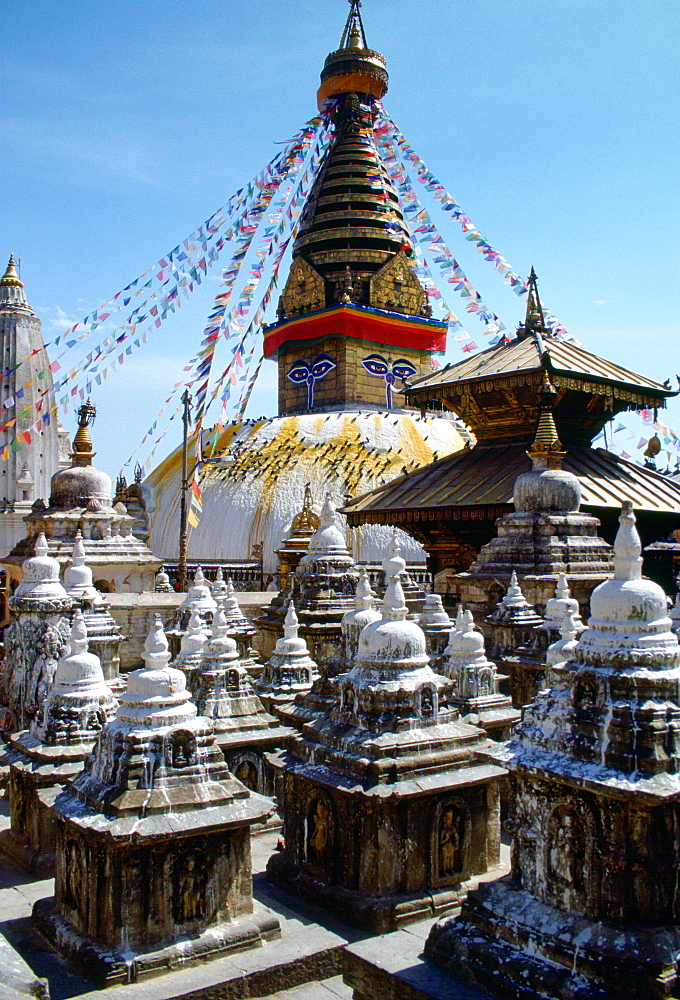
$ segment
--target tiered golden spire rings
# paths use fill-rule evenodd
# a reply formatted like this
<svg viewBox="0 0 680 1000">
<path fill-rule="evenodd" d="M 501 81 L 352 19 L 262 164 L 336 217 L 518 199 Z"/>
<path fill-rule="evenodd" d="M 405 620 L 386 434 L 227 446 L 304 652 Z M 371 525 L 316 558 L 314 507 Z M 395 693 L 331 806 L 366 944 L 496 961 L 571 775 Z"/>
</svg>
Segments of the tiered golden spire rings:
<svg viewBox="0 0 680 1000">
<path fill-rule="evenodd" d="M 348 0 L 350 7 L 350 12 L 340 42 L 339 48 L 367 48 L 366 38 L 360 11 L 362 4 L 361 0 Z"/>
<path fill-rule="evenodd" d="M 22 288 L 24 287 L 17 273 L 13 255 L 10 255 L 9 262 L 5 274 L 0 281 L 0 285 L 7 286 L 12 286 Z"/>
</svg>

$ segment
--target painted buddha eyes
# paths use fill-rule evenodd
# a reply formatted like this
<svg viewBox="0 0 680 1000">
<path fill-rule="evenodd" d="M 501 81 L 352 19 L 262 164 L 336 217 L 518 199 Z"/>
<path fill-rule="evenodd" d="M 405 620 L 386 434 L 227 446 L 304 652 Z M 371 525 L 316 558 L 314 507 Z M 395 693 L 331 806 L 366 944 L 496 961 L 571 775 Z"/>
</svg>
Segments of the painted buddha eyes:
<svg viewBox="0 0 680 1000">
<path fill-rule="evenodd" d="M 386 404 L 388 409 L 392 408 L 392 387 L 398 379 L 404 379 L 417 373 L 416 367 L 409 361 L 403 358 L 390 362 L 377 353 L 362 359 L 362 365 L 372 376 L 384 378 L 386 386 Z"/>
<path fill-rule="evenodd" d="M 308 390 L 307 408 L 312 409 L 314 401 L 314 386 L 315 382 L 322 379 L 331 371 L 336 368 L 336 364 L 331 357 L 325 354 L 320 354 L 310 363 L 301 360 L 294 362 L 287 373 L 288 379 L 295 384 L 306 383 Z"/>
</svg>

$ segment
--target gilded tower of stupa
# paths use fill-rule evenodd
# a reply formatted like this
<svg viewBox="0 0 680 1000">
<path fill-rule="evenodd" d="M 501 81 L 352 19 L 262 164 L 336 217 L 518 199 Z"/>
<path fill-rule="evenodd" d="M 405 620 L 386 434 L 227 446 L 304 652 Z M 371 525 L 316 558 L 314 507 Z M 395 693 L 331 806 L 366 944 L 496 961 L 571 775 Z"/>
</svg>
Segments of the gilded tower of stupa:
<svg viewBox="0 0 680 1000">
<path fill-rule="evenodd" d="M 248 560 L 262 547 L 265 574 L 278 572 L 277 552 L 289 535 L 307 484 L 316 503 L 329 491 L 337 508 L 346 500 L 462 447 L 467 435 L 456 421 L 403 410 L 397 391 L 406 377 L 430 375 L 433 354 L 445 350 L 446 325 L 431 318 L 428 298 L 415 271 L 412 246 L 399 202 L 373 136 L 376 103 L 387 91 L 388 77 L 383 56 L 367 45 L 358 5 L 354 1 L 339 45 L 325 60 L 318 96 L 319 108 L 332 122 L 333 134 L 302 212 L 294 244 L 292 266 L 280 298 L 277 321 L 264 329 L 264 355 L 277 362 L 279 417 L 229 425 L 221 435 L 202 479 L 203 516 L 188 540 L 190 560 Z M 181 455 L 177 450 L 146 480 L 154 495 L 150 542 L 154 551 L 169 562 L 177 557 Z M 358 562 L 379 562 L 392 533 L 379 525 L 353 533 L 352 556 Z M 419 543 L 405 536 L 400 539 L 408 563 L 425 561 Z"/>
</svg>

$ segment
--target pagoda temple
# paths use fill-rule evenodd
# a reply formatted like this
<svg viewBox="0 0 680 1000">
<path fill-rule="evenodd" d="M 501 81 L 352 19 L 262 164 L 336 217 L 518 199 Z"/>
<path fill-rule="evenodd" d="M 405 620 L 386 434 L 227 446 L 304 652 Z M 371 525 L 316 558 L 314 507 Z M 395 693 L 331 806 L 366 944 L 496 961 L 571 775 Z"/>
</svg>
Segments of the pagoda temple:
<svg viewBox="0 0 680 1000">
<path fill-rule="evenodd" d="M 278 363 L 279 417 L 229 425 L 219 436 L 212 456 L 204 464 L 201 482 L 203 514 L 189 541 L 190 560 L 249 560 L 262 545 L 264 574 L 277 573 L 277 552 L 288 536 L 306 484 L 316 498 L 331 492 L 335 505 L 461 448 L 468 437 L 457 419 L 405 411 L 396 392 L 405 377 L 431 375 L 433 356 L 446 350 L 446 324 L 431 317 L 428 296 L 416 273 L 413 247 L 404 220 L 401 205 L 377 146 L 374 131 L 376 103 L 387 91 L 388 76 L 383 56 L 367 45 L 358 3 L 353 2 L 338 49 L 325 60 L 318 97 L 319 106 L 329 117 L 334 131 L 301 214 L 291 269 L 280 299 L 277 322 L 264 329 L 264 354 Z M 182 450 L 175 451 L 145 481 L 154 494 L 150 544 L 162 559 L 177 559 Z M 391 535 L 378 526 L 352 533 L 352 555 L 356 562 L 379 562 Z M 399 538 L 407 563 L 424 563 L 422 547 L 407 535 Z"/>
<path fill-rule="evenodd" d="M 475 435 L 476 445 L 403 476 L 349 503 L 344 509 L 350 525 L 374 523 L 396 525 L 421 542 L 428 552 L 430 571 L 465 570 L 472 564 L 482 546 L 492 539 L 496 519 L 512 512 L 513 487 L 519 476 L 531 470 L 530 448 L 541 414 L 549 404 L 564 452 L 562 468 L 580 481 L 582 511 L 600 519 L 602 536 L 611 544 L 616 531 L 618 511 L 624 502 L 632 501 L 638 512 L 638 526 L 644 545 L 672 531 L 680 522 L 680 488 L 676 481 L 590 445 L 608 421 L 622 411 L 664 408 L 666 398 L 676 394 L 663 385 L 556 337 L 546 325 L 537 289 L 536 274 L 531 270 L 526 316 L 514 340 L 503 339 L 499 344 L 437 372 L 413 380 L 404 391 L 407 403 L 425 408 L 438 406 L 459 416 Z"/>
</svg>

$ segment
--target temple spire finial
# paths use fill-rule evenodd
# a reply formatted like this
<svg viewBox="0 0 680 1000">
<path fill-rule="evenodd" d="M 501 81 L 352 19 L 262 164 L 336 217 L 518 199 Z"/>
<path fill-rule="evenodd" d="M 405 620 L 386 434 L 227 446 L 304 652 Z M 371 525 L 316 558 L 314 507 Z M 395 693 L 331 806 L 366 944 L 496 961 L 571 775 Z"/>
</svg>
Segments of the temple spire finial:
<svg viewBox="0 0 680 1000">
<path fill-rule="evenodd" d="M 350 6 L 350 10 L 340 42 L 339 49 L 352 48 L 360 48 L 367 49 L 366 37 L 360 12 L 362 4 L 361 0 L 348 0 Z"/>
<path fill-rule="evenodd" d="M 19 277 L 16 268 L 15 260 L 13 254 L 10 254 L 9 261 L 5 273 L 0 281 L 0 285 L 5 286 L 12 286 L 20 288 L 24 287 L 22 282 Z"/>
<path fill-rule="evenodd" d="M 521 338 L 532 335 L 537 339 L 542 352 L 541 335 L 551 332 L 546 328 L 543 311 L 537 287 L 537 276 L 532 265 L 527 284 L 528 289 L 526 311 L 524 323 L 519 326 L 518 333 Z"/>
</svg>

